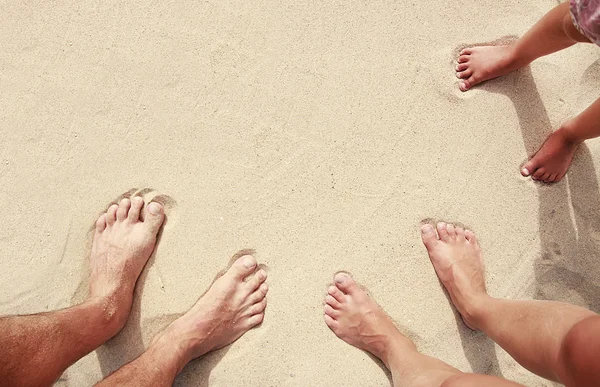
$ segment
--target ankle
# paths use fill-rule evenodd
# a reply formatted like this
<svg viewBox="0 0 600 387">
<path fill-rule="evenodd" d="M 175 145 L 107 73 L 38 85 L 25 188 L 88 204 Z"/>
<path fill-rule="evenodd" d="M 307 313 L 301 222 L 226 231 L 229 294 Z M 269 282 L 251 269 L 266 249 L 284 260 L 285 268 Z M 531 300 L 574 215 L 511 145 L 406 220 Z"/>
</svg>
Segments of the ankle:
<svg viewBox="0 0 600 387">
<path fill-rule="evenodd" d="M 481 293 L 471 297 L 468 303 L 464 304 L 461 311 L 461 315 L 466 324 L 473 330 L 481 330 L 483 320 L 486 314 L 487 306 L 492 299 L 487 293 Z"/>
<path fill-rule="evenodd" d="M 554 134 L 560 136 L 566 142 L 570 144 L 577 145 L 583 142 L 585 139 L 580 136 L 577 132 L 577 125 L 575 120 L 569 120 L 562 124 L 560 128 L 555 131 Z"/>
<path fill-rule="evenodd" d="M 130 292 L 116 292 L 106 296 L 92 296 L 87 299 L 84 304 L 96 309 L 99 313 L 103 321 L 103 325 L 112 329 L 116 334 L 124 327 L 127 322 L 131 310 L 133 294 Z"/>
<path fill-rule="evenodd" d="M 375 354 L 386 366 L 386 367 L 391 370 L 394 363 L 417 351 L 416 345 L 409 339 L 405 336 L 398 332 L 398 334 L 393 336 L 388 336 L 384 345 L 379 354 Z"/>
</svg>

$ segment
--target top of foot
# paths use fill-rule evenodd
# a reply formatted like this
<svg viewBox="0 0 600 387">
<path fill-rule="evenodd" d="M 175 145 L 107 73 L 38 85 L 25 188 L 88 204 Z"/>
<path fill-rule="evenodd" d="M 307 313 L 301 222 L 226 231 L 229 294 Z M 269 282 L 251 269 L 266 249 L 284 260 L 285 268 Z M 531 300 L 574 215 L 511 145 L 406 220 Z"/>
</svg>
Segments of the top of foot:
<svg viewBox="0 0 600 387">
<path fill-rule="evenodd" d="M 522 166 L 521 173 L 524 177 L 531 176 L 533 180 L 542 181 L 546 183 L 552 183 L 560 181 L 565 175 L 571 163 L 580 142 L 573 141 L 565 134 L 566 128 L 562 127 L 550 135 L 546 140 L 541 147 L 529 161 Z"/>
<path fill-rule="evenodd" d="M 523 64 L 517 64 L 513 57 L 512 46 L 506 45 L 501 46 L 479 46 L 466 48 L 461 51 L 457 60 L 456 73 L 457 78 L 461 79 L 459 85 L 460 91 L 466 91 L 478 84 L 483 82 L 506 74 L 523 66 Z"/>
<path fill-rule="evenodd" d="M 144 200 L 140 197 L 135 197 L 131 199 L 126 198 L 122 199 L 119 204 L 113 204 L 106 212 L 99 217 L 96 223 L 90 260 L 91 270 L 90 297 L 109 297 L 118 293 L 126 299 L 131 297 L 136 281 L 154 249 L 158 232 L 164 220 L 164 211 L 162 205 L 154 202 L 144 205 Z"/>
<path fill-rule="evenodd" d="M 451 224 L 441 222 L 436 225 L 437 232 L 431 224 L 426 224 L 421 227 L 422 239 L 438 277 L 448 292 L 455 306 L 461 315 L 466 325 L 473 329 L 477 329 L 473 316 L 481 298 L 487 296 L 485 285 L 483 260 L 480 248 L 473 232 Z"/>
<path fill-rule="evenodd" d="M 374 300 L 346 273 L 338 273 L 334 279 L 334 285 L 330 286 L 325 300 L 324 313 L 324 318 L 327 325 L 337 336 L 349 344 L 369 352 L 383 361 L 387 365 L 391 352 L 399 347 L 407 349 L 415 350 L 415 346 L 410 340 L 400 333 L 390 318 Z"/>
<path fill-rule="evenodd" d="M 250 255 L 245 255 L 236 260 L 234 264 L 220 277 L 214 282 L 208 290 L 187 313 L 175 321 L 153 340 L 152 346 L 166 346 L 170 348 L 168 352 L 178 357 L 181 368 L 186 363 L 211 351 L 225 347 L 240 338 L 243 334 L 263 321 L 268 287 L 265 282 L 267 275 L 264 270 L 258 269 L 256 259 Z"/>
</svg>

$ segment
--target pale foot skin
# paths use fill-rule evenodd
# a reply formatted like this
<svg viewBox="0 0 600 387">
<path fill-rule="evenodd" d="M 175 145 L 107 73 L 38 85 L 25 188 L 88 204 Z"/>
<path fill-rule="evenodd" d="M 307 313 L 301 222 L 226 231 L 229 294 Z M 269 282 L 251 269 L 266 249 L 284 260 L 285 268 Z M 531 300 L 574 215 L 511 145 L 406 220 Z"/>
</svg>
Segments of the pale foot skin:
<svg viewBox="0 0 600 387">
<path fill-rule="evenodd" d="M 140 197 L 124 199 L 117 205 L 113 205 L 97 221 L 90 260 L 91 272 L 89 297 L 84 303 L 61 310 L 25 316 L 8 316 L 0 318 L 0 369 L 0 380 L 7 385 L 50 385 L 72 364 L 118 333 L 124 326 L 129 316 L 136 282 L 155 247 L 157 234 L 164 220 L 163 206 L 157 203 L 151 203 L 146 206 Z"/>
<path fill-rule="evenodd" d="M 247 255 L 240 258 L 219 278 L 214 282 L 210 288 L 186 314 L 172 323 L 161 333 L 155 337 L 147 351 L 134 361 L 126 365 L 103 381 L 100 385 L 132 385 L 141 386 L 172 385 L 174 379 L 188 362 L 207 353 L 224 347 L 235 341 L 248 331 L 262 322 L 267 303 L 266 296 L 269 288 L 265 282 L 267 275 L 263 269 L 257 270 L 257 262 L 253 256 Z"/>
<path fill-rule="evenodd" d="M 457 60 L 456 73 L 457 78 L 462 79 L 459 83 L 459 89 L 464 92 L 478 84 L 491 79 L 505 75 L 527 64 L 516 60 L 514 52 L 514 47 L 509 45 L 501 45 L 499 46 L 479 46 L 466 48 L 461 51 Z"/>
<path fill-rule="evenodd" d="M 137 280 L 153 251 L 155 246 L 158 232 L 164 220 L 164 213 L 162 205 L 153 201 L 144 208 L 144 200 L 140 197 L 123 198 L 118 205 L 114 204 L 109 207 L 106 213 L 100 216 L 96 222 L 90 260 L 91 271 L 89 299 L 104 300 L 107 310 L 123 323 L 127 320 L 132 303 L 133 291 Z"/>
<path fill-rule="evenodd" d="M 422 227 L 422 239 L 438 277 L 448 292 L 455 306 L 461 315 L 466 325 L 475 330 L 479 329 L 471 317 L 474 310 L 487 295 L 485 286 L 484 267 L 481 249 L 473 232 L 453 225 L 440 222 L 437 226 L 437 235 L 432 225 L 427 224 Z"/>
</svg>

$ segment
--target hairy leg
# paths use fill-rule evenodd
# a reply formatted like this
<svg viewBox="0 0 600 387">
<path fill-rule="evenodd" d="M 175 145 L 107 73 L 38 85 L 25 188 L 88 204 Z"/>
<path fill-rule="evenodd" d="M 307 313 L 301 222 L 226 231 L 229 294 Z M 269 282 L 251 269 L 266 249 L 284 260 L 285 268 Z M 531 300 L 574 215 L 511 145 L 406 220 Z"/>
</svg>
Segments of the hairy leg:
<svg viewBox="0 0 600 387">
<path fill-rule="evenodd" d="M 569 351 L 562 349 L 573 341 L 570 336 L 580 323 L 598 315 L 586 309 L 563 303 L 548 301 L 505 300 L 491 297 L 486 293 L 482 254 L 475 236 L 472 232 L 450 224 L 438 223 L 437 231 L 430 225 L 423 225 L 422 230 L 422 238 L 438 277 L 447 290 L 455 306 L 461 314 L 466 324 L 473 329 L 481 330 L 501 346 L 522 365 L 531 371 L 543 377 L 565 383 L 578 376 L 573 374 L 574 367 L 568 363 L 571 359 L 564 355 Z M 576 350 L 588 353 L 594 349 L 588 345 L 579 345 Z M 585 368 L 586 364 L 576 363 Z M 600 334 L 600 328 L 595 333 Z M 596 350 L 598 356 L 600 351 Z"/>
<path fill-rule="evenodd" d="M 257 263 L 254 257 L 247 255 L 239 258 L 225 274 L 215 281 L 211 287 L 185 315 L 175 321 L 153 340 L 146 352 L 102 381 L 99 386 L 123 385 L 128 386 L 171 386 L 176 376 L 190 360 L 197 358 L 211 351 L 225 347 L 239 338 L 250 329 L 263 322 L 268 287 L 265 281 L 267 277 L 265 270 L 257 270 Z"/>
<path fill-rule="evenodd" d="M 143 209 L 144 202 L 140 197 L 132 200 L 123 199 L 119 205 L 113 205 L 97 221 L 90 261 L 92 271 L 89 297 L 83 304 L 53 312 L 24 316 L 10 316 L 0 318 L 0 379 L 8 385 L 51 385 L 69 366 L 119 332 L 125 324 L 130 311 L 135 283 L 154 248 L 158 231 L 164 220 L 163 207 L 157 203 L 151 203 Z"/>
<path fill-rule="evenodd" d="M 348 275 L 344 273 L 340 273 L 335 276 L 335 284 L 330 287 L 326 296 L 324 310 L 325 314 L 324 318 L 327 325 L 339 338 L 356 347 L 369 352 L 383 361 L 392 374 L 394 386 L 438 386 L 477 385 L 481 383 L 491 386 L 506 387 L 520 385 L 494 377 L 487 377 L 479 375 L 465 374 L 438 359 L 419 353 L 414 343 L 398 330 L 391 319 L 375 301 Z"/>
<path fill-rule="evenodd" d="M 458 78 L 462 80 L 458 85 L 461 90 L 466 91 L 477 84 L 503 75 L 525 66 L 538 58 L 569 47 L 578 42 L 589 42 L 589 40 L 576 29 L 572 22 L 569 10 L 569 2 L 558 5 L 549 12 L 520 38 L 510 45 L 469 47 L 461 51 L 456 69 Z"/>
</svg>

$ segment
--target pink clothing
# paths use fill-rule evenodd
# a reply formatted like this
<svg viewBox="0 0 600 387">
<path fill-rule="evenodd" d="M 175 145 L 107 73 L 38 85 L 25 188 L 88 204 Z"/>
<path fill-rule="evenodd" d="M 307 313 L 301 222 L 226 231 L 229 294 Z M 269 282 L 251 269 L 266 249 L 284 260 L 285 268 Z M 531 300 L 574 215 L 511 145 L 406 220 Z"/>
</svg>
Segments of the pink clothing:
<svg viewBox="0 0 600 387">
<path fill-rule="evenodd" d="M 570 5 L 571 17 L 576 28 L 592 42 L 600 46 L 600 0 L 570 0 Z"/>
</svg>

